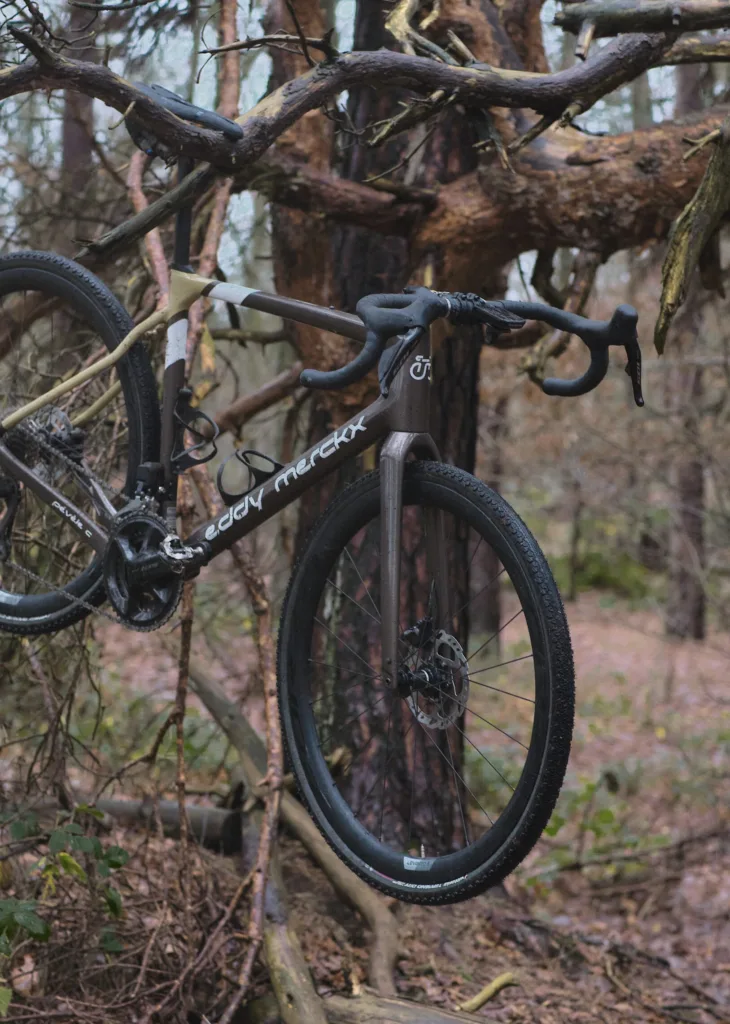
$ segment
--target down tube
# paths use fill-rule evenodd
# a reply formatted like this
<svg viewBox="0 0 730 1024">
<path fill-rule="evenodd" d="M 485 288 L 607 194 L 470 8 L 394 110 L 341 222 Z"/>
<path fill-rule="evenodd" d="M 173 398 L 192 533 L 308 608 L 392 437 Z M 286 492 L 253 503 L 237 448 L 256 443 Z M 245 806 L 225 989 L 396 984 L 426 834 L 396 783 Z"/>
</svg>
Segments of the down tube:
<svg viewBox="0 0 730 1024">
<path fill-rule="evenodd" d="M 281 468 L 262 487 L 255 487 L 230 507 L 227 512 L 196 529 L 186 542 L 192 546 L 206 540 L 214 557 L 297 499 L 302 493 L 334 471 L 345 459 L 360 453 L 381 439 L 388 431 L 387 402 L 380 397 L 372 405 L 340 427 L 288 465 Z"/>
</svg>

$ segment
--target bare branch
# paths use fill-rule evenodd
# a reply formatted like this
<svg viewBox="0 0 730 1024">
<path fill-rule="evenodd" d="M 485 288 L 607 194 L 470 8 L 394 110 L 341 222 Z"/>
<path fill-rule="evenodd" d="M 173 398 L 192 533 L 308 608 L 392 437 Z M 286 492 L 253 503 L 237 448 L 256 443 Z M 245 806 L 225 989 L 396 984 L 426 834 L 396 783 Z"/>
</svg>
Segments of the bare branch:
<svg viewBox="0 0 730 1024">
<path fill-rule="evenodd" d="M 216 55 L 238 50 L 248 50 L 265 46 L 277 46 L 288 43 L 301 43 L 301 36 L 281 32 L 254 38 L 248 38 L 244 40 L 239 40 L 223 46 L 201 50 L 200 52 L 205 54 Z M 339 56 L 339 52 L 333 45 L 329 37 L 331 33 L 327 33 L 323 38 L 305 37 L 308 48 L 322 51 L 328 59 Z"/>
<path fill-rule="evenodd" d="M 505 71 L 481 65 L 462 67 L 385 50 L 344 54 L 282 85 L 239 119 L 244 131 L 243 138 L 234 145 L 215 132 L 178 119 L 105 66 L 71 60 L 60 56 L 26 31 L 14 27 L 9 30 L 31 53 L 36 60 L 0 72 L 0 100 L 34 88 L 68 88 L 96 97 L 123 113 L 134 103 L 135 118 L 154 129 L 155 136 L 175 153 L 184 153 L 193 159 L 207 161 L 225 171 L 237 170 L 258 159 L 283 132 L 308 112 L 318 108 L 341 91 L 360 85 L 409 88 L 430 94 L 437 90 L 458 91 L 462 103 L 479 106 L 529 107 L 541 113 L 559 114 L 578 98 L 584 111 L 598 99 L 660 61 L 669 40 L 662 34 L 624 37 L 597 53 L 591 60 L 551 75 Z"/>
<path fill-rule="evenodd" d="M 257 390 L 236 400 L 217 414 L 215 420 L 221 432 L 236 431 L 254 416 L 284 399 L 297 388 L 303 365 L 298 361 L 292 367 L 278 375 Z"/>
</svg>

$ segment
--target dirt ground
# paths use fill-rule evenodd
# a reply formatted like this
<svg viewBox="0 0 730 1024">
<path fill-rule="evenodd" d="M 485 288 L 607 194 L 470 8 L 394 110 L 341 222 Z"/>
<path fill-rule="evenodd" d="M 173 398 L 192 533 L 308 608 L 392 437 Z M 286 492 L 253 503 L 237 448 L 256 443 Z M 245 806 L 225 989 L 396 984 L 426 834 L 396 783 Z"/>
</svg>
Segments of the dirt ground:
<svg viewBox="0 0 730 1024">
<path fill-rule="evenodd" d="M 454 1009 L 505 970 L 514 973 L 516 984 L 502 990 L 479 1013 L 491 1021 L 592 1022 L 677 1020 L 701 1024 L 730 1019 L 730 686 L 730 637 L 713 636 L 703 643 L 671 644 L 664 639 L 658 613 L 591 593 L 568 608 L 575 655 L 578 699 L 575 736 L 569 771 L 553 829 L 503 887 L 463 904 L 444 908 L 397 906 L 402 951 L 396 983 L 402 996 Z M 320 993 L 360 992 L 367 974 L 367 935 L 358 919 L 338 901 L 328 882 L 293 841 L 285 840 L 282 854 L 295 923 Z M 137 671 L 127 655 L 123 673 L 135 672 L 136 685 L 153 674 L 160 700 L 174 687 L 174 663 L 156 638 L 145 639 L 145 656 Z M 113 664 L 118 647 L 117 631 L 110 628 L 104 639 L 104 661 Z M 231 674 L 219 666 L 222 681 Z"/>
</svg>

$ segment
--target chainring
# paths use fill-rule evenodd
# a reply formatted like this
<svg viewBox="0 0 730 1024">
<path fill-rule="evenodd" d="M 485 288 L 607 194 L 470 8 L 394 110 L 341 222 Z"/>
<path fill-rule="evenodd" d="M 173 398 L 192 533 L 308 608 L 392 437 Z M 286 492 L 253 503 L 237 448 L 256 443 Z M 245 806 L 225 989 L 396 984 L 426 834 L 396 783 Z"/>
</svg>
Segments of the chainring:
<svg viewBox="0 0 730 1024">
<path fill-rule="evenodd" d="M 131 629 L 146 632 L 155 630 L 169 620 L 177 608 L 183 589 L 183 577 L 171 570 L 158 578 L 142 581 L 137 578 L 139 566 L 159 553 L 161 543 L 169 532 L 163 518 L 140 509 L 119 513 L 112 528 L 103 560 L 103 573 L 108 599 L 124 625 Z"/>
</svg>

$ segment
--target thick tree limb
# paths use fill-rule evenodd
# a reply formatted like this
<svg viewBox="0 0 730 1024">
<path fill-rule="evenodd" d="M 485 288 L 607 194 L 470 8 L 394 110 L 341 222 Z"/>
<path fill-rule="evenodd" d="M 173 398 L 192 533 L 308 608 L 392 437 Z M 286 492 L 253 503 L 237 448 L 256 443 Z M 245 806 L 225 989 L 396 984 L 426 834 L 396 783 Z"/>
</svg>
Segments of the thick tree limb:
<svg viewBox="0 0 730 1024">
<path fill-rule="evenodd" d="M 710 34 L 704 35 L 691 35 L 683 36 L 679 39 L 665 52 L 661 63 L 665 65 L 679 65 L 689 63 L 722 62 L 730 60 L 730 35 L 718 36 Z"/>
<path fill-rule="evenodd" d="M 677 219 L 672 229 L 662 272 L 662 291 L 659 316 L 655 328 L 654 342 L 657 352 L 661 354 L 664 350 L 667 333 L 675 314 L 684 301 L 691 276 L 700 261 L 700 257 L 730 205 L 730 117 L 716 135 L 712 155 L 698 190 Z"/>
<path fill-rule="evenodd" d="M 134 115 L 174 152 L 184 152 L 194 160 L 207 161 L 230 173 L 258 159 L 281 134 L 309 111 L 316 109 L 342 91 L 361 85 L 408 88 L 429 94 L 438 88 L 459 91 L 461 102 L 483 106 L 529 107 L 541 113 L 559 113 L 578 98 L 583 109 L 659 61 L 668 41 L 664 34 L 626 36 L 598 53 L 590 60 L 550 76 L 479 66 L 464 68 L 386 50 L 345 54 L 321 64 L 271 93 L 238 120 L 245 131 L 242 139 L 233 145 L 218 133 L 189 124 L 172 115 L 104 65 L 79 62 L 57 54 L 26 31 L 12 27 L 13 36 L 29 50 L 34 59 L 0 73 L 0 100 L 33 89 L 69 88 L 97 98 L 125 114 L 134 103 Z"/>
<path fill-rule="evenodd" d="M 447 245 L 456 249 L 478 246 L 485 255 L 485 264 L 503 263 L 526 250 L 559 246 L 594 247 L 605 254 L 665 237 L 674 218 L 699 185 L 704 168 L 701 161 L 682 162 L 686 132 L 706 135 L 721 124 L 725 111 L 718 107 L 682 123 L 665 123 L 641 132 L 585 141 L 579 137 L 548 134 L 538 147 L 521 150 L 518 159 L 512 156 L 513 173 L 492 165 L 488 170 L 467 175 L 424 197 L 424 203 L 398 201 L 399 197 L 317 171 L 273 150 L 248 173 L 237 176 L 236 188 L 255 187 L 267 178 L 270 197 L 310 212 L 318 210 L 340 222 L 361 224 L 388 234 L 408 235 L 413 229 L 418 246 Z M 151 228 L 165 221 L 180 204 L 205 191 L 213 181 L 215 172 L 203 166 L 142 212 L 82 250 L 76 258 L 97 267 L 144 236 Z"/>
<path fill-rule="evenodd" d="M 585 24 L 592 24 L 594 37 L 612 36 L 621 33 L 646 32 L 681 32 L 724 28 L 730 24 L 730 2 L 726 0 L 642 0 L 641 4 L 633 0 L 588 0 L 588 2 L 576 3 L 566 6 L 554 16 L 554 24 L 577 35 Z"/>
<path fill-rule="evenodd" d="M 418 252 L 427 252 L 439 246 L 448 246 L 453 254 L 482 251 L 485 267 L 503 264 L 523 251 L 561 246 L 590 250 L 603 255 L 665 237 L 680 208 L 695 193 L 703 174 L 702 158 L 686 163 L 682 160 L 687 132 L 704 134 L 719 126 L 727 111 L 717 108 L 682 123 L 665 123 L 653 129 L 575 143 L 564 133 L 546 136 L 541 146 L 523 150 L 518 163 L 513 157 L 514 175 L 495 164 L 464 176 L 439 189 L 437 208 L 423 220 L 413 240 Z"/>
</svg>

